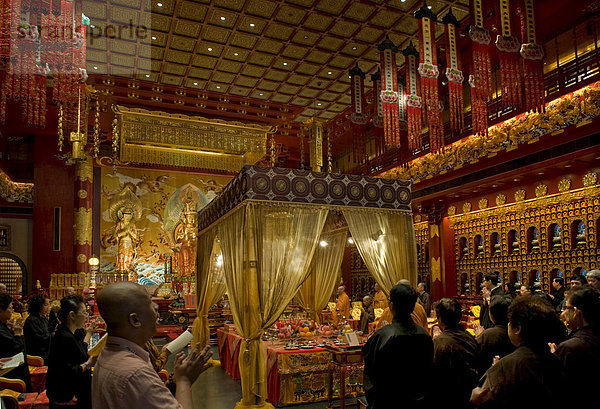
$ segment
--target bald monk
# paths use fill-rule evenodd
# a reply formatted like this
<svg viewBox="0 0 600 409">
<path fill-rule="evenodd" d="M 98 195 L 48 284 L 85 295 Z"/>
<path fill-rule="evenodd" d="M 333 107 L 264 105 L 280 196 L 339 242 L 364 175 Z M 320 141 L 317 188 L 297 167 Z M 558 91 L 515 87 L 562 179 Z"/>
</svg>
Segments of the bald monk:
<svg viewBox="0 0 600 409">
<path fill-rule="evenodd" d="M 156 331 L 158 316 L 152 304 L 151 298 L 143 287 L 133 282 L 118 282 L 108 286 L 99 292 L 97 299 L 100 314 L 106 323 L 108 336 L 106 346 L 101 353 L 95 366 L 92 384 L 92 407 L 106 409 L 126 408 L 131 409 L 193 409 L 191 386 L 201 373 L 210 367 L 209 345 L 201 351 L 198 343 L 186 358 L 182 352 L 176 356 L 173 378 L 177 386 L 175 397 L 170 393 L 153 368 L 149 359 L 149 354 L 144 349 L 144 345 L 149 341 Z"/>
<path fill-rule="evenodd" d="M 335 310 L 333 315 L 333 319 L 335 324 L 339 323 L 340 319 L 344 316 L 346 320 L 353 318 L 351 316 L 351 307 L 349 298 L 345 291 L 345 286 L 342 285 L 338 287 L 337 291 L 338 297 Z"/>
<path fill-rule="evenodd" d="M 421 304 L 417 301 L 411 314 L 411 317 L 415 324 L 419 325 L 426 329 L 427 329 L 428 325 L 426 312 Z M 376 331 L 380 329 L 380 328 L 384 326 L 392 323 L 393 316 L 389 308 L 390 307 L 386 307 L 379 319 L 375 320 L 374 329 Z M 413 288 L 408 280 L 403 279 L 399 281 L 396 285 L 401 284 L 407 285 Z"/>
<path fill-rule="evenodd" d="M 373 308 L 375 309 L 379 308 L 383 309 L 387 308 L 387 298 L 385 294 L 377 283 L 376 282 L 374 286 L 375 294 L 373 298 Z"/>
</svg>

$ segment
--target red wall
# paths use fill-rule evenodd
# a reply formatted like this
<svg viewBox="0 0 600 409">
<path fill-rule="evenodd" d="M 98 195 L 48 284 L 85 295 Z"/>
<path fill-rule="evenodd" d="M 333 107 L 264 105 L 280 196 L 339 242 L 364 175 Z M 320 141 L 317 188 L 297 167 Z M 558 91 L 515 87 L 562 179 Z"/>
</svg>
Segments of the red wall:
<svg viewBox="0 0 600 409">
<path fill-rule="evenodd" d="M 42 287 L 47 289 L 50 279 L 50 274 L 72 272 L 73 262 L 73 232 L 74 176 L 74 165 L 68 165 L 55 157 L 57 153 L 57 137 L 49 135 L 36 135 L 34 150 L 34 159 L 35 163 L 34 174 L 33 237 L 33 266 L 32 281 L 35 289 L 36 280 L 40 280 Z M 53 251 L 53 216 L 55 207 L 61 207 L 60 251 Z"/>
</svg>

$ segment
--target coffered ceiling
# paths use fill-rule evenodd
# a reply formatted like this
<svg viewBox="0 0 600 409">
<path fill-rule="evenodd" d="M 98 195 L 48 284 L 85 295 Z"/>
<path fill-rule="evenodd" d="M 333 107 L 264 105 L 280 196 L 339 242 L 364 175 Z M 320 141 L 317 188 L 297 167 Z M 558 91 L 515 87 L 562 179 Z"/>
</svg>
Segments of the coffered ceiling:
<svg viewBox="0 0 600 409">
<path fill-rule="evenodd" d="M 357 63 L 368 75 L 376 71 L 379 57 L 376 47 L 387 35 L 402 49 L 411 38 L 416 43 L 417 22 L 412 13 L 422 5 L 422 0 L 212 0 L 84 0 L 84 11 L 91 21 L 87 45 L 88 73 L 99 78 L 113 78 L 118 82 L 129 78 L 139 84 L 181 89 L 182 96 L 202 98 L 225 96 L 254 100 L 258 106 L 288 106 L 293 115 L 284 115 L 286 121 L 302 121 L 315 114 L 328 121 L 351 105 L 348 72 Z M 451 8 L 460 21 L 467 16 L 469 0 L 431 0 L 426 3 L 441 17 Z M 137 96 L 141 103 L 152 95 Z M 443 34 L 443 27 L 438 24 L 437 35 Z M 403 64 L 403 58 L 400 53 L 397 64 Z M 365 87 L 371 87 L 370 81 L 365 81 Z"/>
</svg>

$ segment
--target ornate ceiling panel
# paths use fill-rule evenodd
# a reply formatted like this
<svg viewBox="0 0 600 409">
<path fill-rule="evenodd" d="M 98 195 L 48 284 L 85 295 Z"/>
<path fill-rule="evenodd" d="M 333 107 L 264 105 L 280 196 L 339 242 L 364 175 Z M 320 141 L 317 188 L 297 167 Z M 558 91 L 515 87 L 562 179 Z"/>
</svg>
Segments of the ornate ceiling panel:
<svg viewBox="0 0 600 409">
<path fill-rule="evenodd" d="M 239 98 L 255 98 L 258 105 L 269 102 L 282 107 L 289 106 L 290 114 L 282 116 L 281 127 L 293 135 L 298 127 L 282 126 L 291 121 L 302 122 L 313 114 L 329 120 L 350 105 L 348 71 L 357 63 L 368 75 L 376 71 L 379 59 L 376 47 L 387 35 L 402 49 L 412 40 L 416 43 L 417 23 L 412 14 L 423 0 L 105 0 L 85 0 L 84 13 L 91 18 L 91 33 L 88 37 L 88 71 L 93 79 L 95 74 L 99 74 L 99 84 L 112 76 L 124 77 L 141 84 L 147 82 L 146 89 L 152 89 L 152 83 L 182 88 L 171 92 L 186 92 L 186 99 L 203 98 L 203 92 L 214 93 L 209 99 L 220 103 L 184 103 L 186 107 L 204 107 L 225 112 L 246 112 L 245 120 L 251 120 L 254 114 L 257 124 L 265 120 L 260 109 L 255 112 L 240 108 Z M 460 20 L 468 15 L 468 0 L 431 0 L 427 2 L 440 17 L 451 8 Z M 160 100 L 163 104 L 177 103 L 178 99 L 141 92 L 135 103 Z M 223 100 L 224 93 L 235 96 L 235 101 Z M 372 83 L 367 76 L 365 86 L 369 89 Z M 398 64 L 403 63 L 403 57 L 398 54 Z"/>
</svg>

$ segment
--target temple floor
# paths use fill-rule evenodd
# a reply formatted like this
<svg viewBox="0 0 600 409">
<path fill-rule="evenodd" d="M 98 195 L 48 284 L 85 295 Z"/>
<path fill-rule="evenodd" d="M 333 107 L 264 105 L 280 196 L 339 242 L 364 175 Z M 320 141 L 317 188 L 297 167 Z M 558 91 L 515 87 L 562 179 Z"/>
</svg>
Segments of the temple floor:
<svg viewBox="0 0 600 409">
<path fill-rule="evenodd" d="M 209 369 L 199 377 L 193 386 L 193 400 L 195 409 L 233 409 L 235 405 L 241 398 L 241 384 L 239 380 L 234 380 L 220 367 L 214 367 Z M 326 402 L 320 402 L 311 404 L 288 406 L 288 408 L 299 409 L 324 409 L 328 406 Z M 174 362 L 174 356 L 170 356 L 165 368 L 172 374 Z M 217 346 L 212 346 L 213 359 L 218 359 L 218 355 Z M 158 347 L 160 348 L 167 341 L 155 340 Z"/>
</svg>

